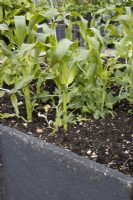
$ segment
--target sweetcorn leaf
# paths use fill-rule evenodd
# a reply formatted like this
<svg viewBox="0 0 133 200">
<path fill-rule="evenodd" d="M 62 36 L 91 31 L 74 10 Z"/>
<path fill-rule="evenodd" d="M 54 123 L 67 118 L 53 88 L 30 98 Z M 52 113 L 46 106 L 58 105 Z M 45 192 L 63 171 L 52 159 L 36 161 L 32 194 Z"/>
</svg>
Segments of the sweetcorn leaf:
<svg viewBox="0 0 133 200">
<path fill-rule="evenodd" d="M 12 54 L 12 53 L 9 49 L 5 42 L 2 40 L 0 40 L 0 46 L 3 51 L 5 55 L 10 57 Z"/>
<path fill-rule="evenodd" d="M 35 25 L 39 23 L 40 22 L 45 19 L 45 17 L 39 14 L 34 14 L 32 18 L 30 19 L 29 24 L 29 31 L 32 31 L 34 29 Z"/>
<path fill-rule="evenodd" d="M 61 40 L 60 40 L 56 47 L 55 46 L 53 53 L 52 51 L 51 62 L 52 66 L 53 65 L 58 62 L 61 61 L 64 56 L 67 52 L 69 48 L 69 47 L 74 43 L 66 38 L 65 38 Z"/>
<path fill-rule="evenodd" d="M 93 27 L 94 28 L 90 28 L 95 34 L 97 36 L 103 46 L 103 43 L 104 45 L 103 38 L 101 35 L 99 30 Z"/>
<path fill-rule="evenodd" d="M 95 77 L 95 73 L 97 68 L 97 65 L 92 63 L 93 64 L 90 64 L 88 69 L 87 72 L 87 79 L 89 83 L 91 83 Z"/>
<path fill-rule="evenodd" d="M 37 49 L 38 48 L 42 48 L 46 46 L 46 45 L 40 42 L 38 42 L 31 44 L 23 43 L 21 46 L 19 53 L 17 55 L 18 58 L 22 60 L 29 54 L 30 54 L 34 56 L 34 53 L 36 52 L 34 52 L 31 54 L 31 51 Z"/>
<path fill-rule="evenodd" d="M 70 69 L 72 70 L 69 70 L 68 78 L 66 84 L 67 87 L 72 83 L 75 78 L 75 77 L 77 73 L 78 68 L 77 65 L 75 65 Z"/>
<path fill-rule="evenodd" d="M 16 44 L 17 42 L 20 47 L 21 45 L 24 41 L 27 34 L 26 24 L 26 20 L 24 16 L 15 16 L 14 18 L 15 28 L 14 33 L 15 31 L 15 38 L 16 36 L 15 40 L 16 38 Z"/>
<path fill-rule="evenodd" d="M 89 44 L 90 49 L 95 49 L 95 51 L 99 52 L 100 50 L 100 43 L 93 37 L 87 36 L 87 40 L 86 38 L 88 44 Z"/>
<path fill-rule="evenodd" d="M 46 34 L 34 32 L 35 33 L 33 33 L 36 38 L 36 40 L 40 42 L 45 43 L 46 39 L 50 36 L 50 34 Z"/>
<path fill-rule="evenodd" d="M 48 20 L 49 19 L 53 18 L 60 14 L 59 12 L 54 9 L 49 9 L 45 14 L 45 16 Z"/>
<path fill-rule="evenodd" d="M 15 112 L 17 116 L 19 115 L 18 102 L 17 98 L 15 94 L 12 94 L 11 97 L 11 101 L 13 106 L 15 110 Z"/>
<path fill-rule="evenodd" d="M 39 25 L 38 24 L 38 28 L 42 28 L 42 32 L 45 34 L 50 34 L 48 35 L 53 34 L 54 34 L 54 30 L 49 27 L 46 23 L 44 23 Z"/>
<path fill-rule="evenodd" d="M 88 21 L 86 20 L 81 16 L 80 18 L 81 20 L 79 23 L 80 30 L 81 34 L 85 40 L 86 36 L 86 32 L 88 25 Z"/>
<path fill-rule="evenodd" d="M 32 44 L 23 43 L 21 46 L 19 53 L 17 55 L 19 59 L 20 57 L 22 61 L 23 60 L 26 54 L 30 53 L 33 48 L 35 47 L 36 43 Z"/>
<path fill-rule="evenodd" d="M 82 61 L 88 60 L 87 59 L 89 55 L 89 50 L 79 50 L 77 53 L 77 55 L 75 55 L 74 59 L 69 63 L 68 72 L 68 73 L 64 75 L 66 76 L 67 74 L 67 80 L 65 84 L 66 84 L 67 88 L 69 85 L 70 84 L 71 84 L 75 78 L 76 74 L 77 74 L 78 68 L 79 68 L 77 63 L 80 63 Z"/>
<path fill-rule="evenodd" d="M 69 59 L 66 55 L 65 59 L 63 59 L 64 62 L 62 62 L 61 71 L 61 75 L 60 80 L 61 78 L 61 84 L 64 84 L 67 88 L 74 80 L 76 75 L 79 68 L 78 62 L 79 63 L 86 60 L 87 61 L 88 56 L 89 58 L 89 50 L 85 50 L 79 49 L 81 50 L 77 50 L 77 52 L 72 54 L 72 59 L 73 57 L 72 61 L 70 57 L 70 60 L 71 61 L 68 61 L 66 60 L 69 60 Z M 68 62 L 66 64 L 66 61 Z"/>
<path fill-rule="evenodd" d="M 45 19 L 45 17 L 37 13 L 38 14 L 34 14 L 31 18 L 29 22 L 29 26 L 28 29 L 29 27 L 28 39 L 28 43 L 33 43 L 34 41 L 34 37 L 32 33 L 32 30 L 37 29 L 37 24 Z"/>
<path fill-rule="evenodd" d="M 8 30 L 10 29 L 8 27 L 7 24 L 0 24 L 0 29 L 1 31 Z"/>
<path fill-rule="evenodd" d="M 29 75 L 31 76 L 26 76 L 18 79 L 15 85 L 14 89 L 12 89 L 11 93 L 16 93 L 17 91 L 18 90 L 22 88 L 28 84 L 33 80 L 34 76 L 35 75 Z"/>
<path fill-rule="evenodd" d="M 87 59 L 89 55 L 90 50 L 89 52 L 89 50 L 79 49 L 77 53 L 75 54 L 71 63 L 72 66 L 75 62 L 78 62 L 83 61 L 87 60 Z"/>
</svg>

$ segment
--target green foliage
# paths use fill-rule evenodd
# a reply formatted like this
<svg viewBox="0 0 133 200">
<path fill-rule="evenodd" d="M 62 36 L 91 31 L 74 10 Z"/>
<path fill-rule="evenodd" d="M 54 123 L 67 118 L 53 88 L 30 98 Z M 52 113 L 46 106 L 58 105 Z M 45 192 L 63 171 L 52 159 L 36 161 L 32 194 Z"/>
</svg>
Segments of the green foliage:
<svg viewBox="0 0 133 200">
<path fill-rule="evenodd" d="M 97 10 L 93 10 L 93 17 L 90 28 L 88 28 L 88 21 L 76 12 L 60 12 L 56 9 L 51 9 L 47 10 L 41 7 L 43 1 L 36 1 L 35 5 L 28 1 L 21 0 L 16 3 L 7 0 L 1 2 L 2 8 L 0 11 L 1 22 L 0 27 L 1 38 L 0 43 L 0 58 L 2 61 L 0 65 L 0 98 L 6 93 L 10 96 L 11 102 L 14 108 L 14 113 L 10 114 L 6 113 L 0 113 L 0 117 L 7 117 L 16 116 L 28 121 L 32 121 L 32 114 L 34 109 L 40 108 L 39 101 L 42 101 L 45 105 L 49 99 L 51 102 L 51 109 L 56 110 L 56 118 L 54 123 L 55 131 L 62 125 L 66 131 L 69 122 L 75 122 L 83 119 L 104 117 L 108 113 L 113 113 L 113 106 L 123 99 L 127 100 L 131 103 L 133 103 L 133 39 L 133 21 L 132 10 L 130 6 L 131 0 L 125 3 L 113 1 L 111 7 L 107 1 L 106 7 Z M 116 52 L 116 57 L 105 60 L 101 54 L 101 49 L 111 43 L 115 44 Z M 66 25 L 66 37 L 57 42 L 56 33 L 56 28 L 61 21 Z M 84 48 L 78 48 L 78 40 L 73 41 L 72 29 L 75 24 L 79 29 L 79 33 L 83 41 Z M 48 90 L 44 89 L 47 80 L 53 81 L 56 86 L 52 95 Z M 20 113 L 20 97 L 24 103 L 27 115 L 27 118 Z M 124 65 L 118 60 L 123 59 Z M 64 1 L 59 1 L 55 3 L 64 3 Z M 73 9 L 70 4 L 67 4 L 68 7 Z M 117 87 L 117 92 L 112 89 Z M 76 1 L 66 3 L 76 3 Z M 41 63 L 45 63 L 43 68 Z M 80 113 L 77 117 L 76 112 Z"/>
<path fill-rule="evenodd" d="M 31 100 L 31 95 L 30 88 L 29 84 L 38 77 L 40 67 L 38 57 L 40 52 L 44 46 L 43 44 L 38 41 L 35 40 L 34 34 L 30 34 L 33 29 L 35 24 L 34 20 L 34 16 L 32 17 L 30 21 L 29 27 L 30 28 L 26 27 L 26 18 L 23 16 L 15 16 L 14 19 L 14 29 L 6 28 L 5 30 L 5 34 L 8 38 L 10 42 L 9 46 L 2 40 L 0 41 L 0 45 L 2 52 L 2 53 L 5 58 L 5 59 L 1 66 L 1 71 L 3 72 L 1 75 L 1 86 L 3 86 L 3 82 L 14 87 L 13 88 L 9 93 L 11 94 L 11 100 L 15 110 L 16 115 L 19 116 L 19 109 L 17 103 L 17 95 L 15 94 L 20 94 L 24 97 L 26 106 L 27 118 L 28 122 L 32 120 L 32 113 L 34 106 L 35 102 Z M 25 43 L 26 41 L 26 37 L 28 37 L 28 40 L 32 41 L 32 44 Z M 41 18 L 43 17 L 38 18 L 37 16 L 38 21 L 43 19 Z M 30 30 L 29 34 L 28 30 Z M 31 26 L 32 23 L 32 28 Z"/>
<path fill-rule="evenodd" d="M 117 42 L 115 42 L 116 51 L 116 55 L 124 60 L 126 64 L 124 70 L 121 71 L 120 69 L 117 70 L 116 77 L 116 82 L 121 88 L 121 93 L 124 93 L 125 97 L 129 100 L 130 103 L 133 103 L 133 66 L 132 68 L 133 62 L 133 35 L 132 37 L 133 31 L 133 24 L 132 19 L 133 21 L 133 15 L 132 17 L 131 12 L 129 12 L 129 14 L 119 16 L 114 20 L 118 20 L 122 27 L 123 31 L 123 37 Z M 121 76 L 121 81 L 120 79 Z"/>
<path fill-rule="evenodd" d="M 132 1 L 128 0 L 130 1 L 108 1 L 110 2 L 106 3 L 106 6 L 100 5 L 100 4 L 92 6 L 92 10 L 91 8 L 92 13 L 92 17 L 91 26 L 99 29 L 101 34 L 104 38 L 104 45 L 107 46 L 112 45 L 115 43 L 113 42 L 121 39 L 119 38 L 122 38 L 124 34 L 124 30 L 126 31 L 129 29 L 131 29 L 131 27 L 129 23 L 131 22 L 132 8 Z M 126 23 L 126 25 L 123 24 Z M 130 21 L 129 19 L 130 17 Z M 126 26 L 127 24 L 127 28 Z"/>
<path fill-rule="evenodd" d="M 82 0 L 82 2 L 79 0 L 69 0 L 65 1 L 67 2 L 66 10 L 69 11 L 74 12 L 72 11 L 77 12 L 81 15 L 85 17 L 86 17 L 87 13 L 90 11 L 89 4 L 87 0 Z M 90 5 L 91 7 L 91 4 Z"/>
</svg>

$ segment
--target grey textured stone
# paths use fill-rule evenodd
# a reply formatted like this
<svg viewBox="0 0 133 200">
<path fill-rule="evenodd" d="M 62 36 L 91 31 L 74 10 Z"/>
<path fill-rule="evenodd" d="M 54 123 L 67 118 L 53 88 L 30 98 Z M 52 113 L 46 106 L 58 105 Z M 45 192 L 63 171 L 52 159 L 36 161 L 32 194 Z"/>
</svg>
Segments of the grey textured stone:
<svg viewBox="0 0 133 200">
<path fill-rule="evenodd" d="M 4 200 L 4 191 L 3 178 L 2 164 L 2 158 L 1 157 L 2 157 L 1 153 L 2 155 L 1 150 L 1 136 L 0 138 L 0 200 Z"/>
<path fill-rule="evenodd" d="M 6 200 L 132 200 L 133 188 L 133 178 L 127 176 L 108 168 L 104 166 L 77 155 L 69 151 L 60 148 L 46 142 L 25 134 L 12 129 L 6 127 L 0 126 L 0 133 L 2 140 L 2 151 L 3 171 L 4 185 L 6 197 Z"/>
</svg>

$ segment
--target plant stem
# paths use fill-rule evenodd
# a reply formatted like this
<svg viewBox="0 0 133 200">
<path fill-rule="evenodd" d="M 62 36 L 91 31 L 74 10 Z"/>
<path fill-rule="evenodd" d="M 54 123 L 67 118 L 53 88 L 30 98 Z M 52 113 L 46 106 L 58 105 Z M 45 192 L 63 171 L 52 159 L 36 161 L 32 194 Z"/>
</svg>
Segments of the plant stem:
<svg viewBox="0 0 133 200">
<path fill-rule="evenodd" d="M 66 88 L 63 92 L 63 122 L 64 130 L 67 131 L 67 95 Z"/>
<path fill-rule="evenodd" d="M 24 94 L 26 107 L 27 119 L 29 122 L 32 121 L 32 105 L 31 101 L 30 92 L 29 85 L 27 85 L 23 87 L 23 92 Z"/>
<path fill-rule="evenodd" d="M 103 83 L 103 87 L 102 100 L 102 114 L 104 109 L 105 98 L 106 92 L 105 93 L 106 89 L 106 83 Z"/>
</svg>

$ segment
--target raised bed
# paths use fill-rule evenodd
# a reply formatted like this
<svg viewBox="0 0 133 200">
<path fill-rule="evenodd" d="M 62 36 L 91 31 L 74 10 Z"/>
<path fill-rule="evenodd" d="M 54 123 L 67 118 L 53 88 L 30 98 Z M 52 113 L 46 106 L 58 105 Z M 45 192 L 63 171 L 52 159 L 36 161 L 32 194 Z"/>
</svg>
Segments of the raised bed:
<svg viewBox="0 0 133 200">
<path fill-rule="evenodd" d="M 46 143 L 46 142 L 32 136 L 27 135 L 23 133 L 7 127 L 0 126 L 1 152 L 2 150 L 2 170 L 3 180 L 4 192 L 3 191 L 6 200 L 132 200 L 133 198 L 133 178 L 132 178 L 121 173 L 106 167 L 104 165 L 98 164 L 83 157 L 77 155 L 71 152 L 55 146 L 55 145 Z"/>
</svg>

